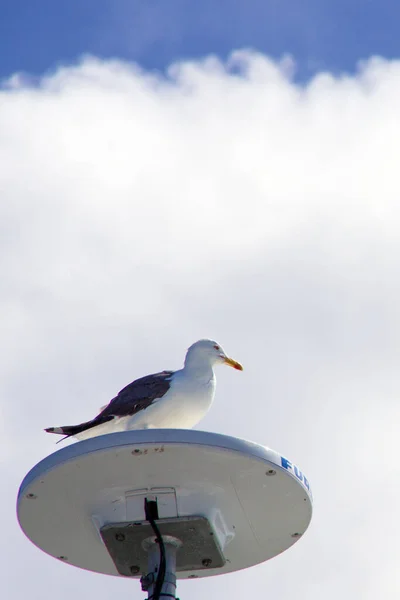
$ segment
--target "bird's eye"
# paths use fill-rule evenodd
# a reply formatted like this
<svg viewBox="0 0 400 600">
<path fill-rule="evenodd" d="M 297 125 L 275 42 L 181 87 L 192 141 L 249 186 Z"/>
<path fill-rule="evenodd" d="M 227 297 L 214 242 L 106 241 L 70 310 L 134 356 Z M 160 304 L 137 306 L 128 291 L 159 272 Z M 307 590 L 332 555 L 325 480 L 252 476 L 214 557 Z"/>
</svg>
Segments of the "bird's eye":
<svg viewBox="0 0 400 600">
<path fill-rule="evenodd" d="M 218 345 L 214 345 L 214 350 L 215 348 L 218 352 L 220 349 L 220 347 Z"/>
</svg>

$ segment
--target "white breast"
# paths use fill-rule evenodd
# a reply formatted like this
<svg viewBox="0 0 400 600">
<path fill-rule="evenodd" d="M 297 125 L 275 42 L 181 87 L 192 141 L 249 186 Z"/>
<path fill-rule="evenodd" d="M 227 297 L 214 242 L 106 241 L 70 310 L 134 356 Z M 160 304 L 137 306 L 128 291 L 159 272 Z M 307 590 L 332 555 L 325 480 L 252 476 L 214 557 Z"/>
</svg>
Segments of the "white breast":
<svg viewBox="0 0 400 600">
<path fill-rule="evenodd" d="M 130 418 L 126 425 L 126 429 L 157 428 L 192 428 L 203 418 L 208 411 L 213 401 L 215 390 L 215 378 L 211 377 L 208 381 L 201 381 L 187 377 L 183 372 L 177 372 L 172 380 L 170 389 L 164 397 L 157 400 L 148 408 L 142 411 Z"/>
</svg>

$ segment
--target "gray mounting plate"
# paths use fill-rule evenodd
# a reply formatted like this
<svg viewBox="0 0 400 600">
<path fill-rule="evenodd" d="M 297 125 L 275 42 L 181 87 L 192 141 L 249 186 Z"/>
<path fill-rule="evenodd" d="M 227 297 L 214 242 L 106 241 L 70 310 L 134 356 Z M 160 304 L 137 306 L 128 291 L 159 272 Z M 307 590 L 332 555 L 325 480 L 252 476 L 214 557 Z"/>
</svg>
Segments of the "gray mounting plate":
<svg viewBox="0 0 400 600">
<path fill-rule="evenodd" d="M 178 549 L 176 559 L 176 571 L 180 572 L 224 567 L 225 561 L 211 527 L 207 519 L 203 517 L 179 517 L 156 520 L 162 536 L 171 536 L 178 539 L 182 542 L 182 548 Z M 136 576 L 140 573 L 147 574 L 148 562 L 148 552 L 143 547 L 143 543 L 146 539 L 154 537 L 154 533 L 149 523 L 145 521 L 129 523 L 124 522 L 108 524 L 101 528 L 100 533 L 119 574 L 125 576 Z"/>
</svg>

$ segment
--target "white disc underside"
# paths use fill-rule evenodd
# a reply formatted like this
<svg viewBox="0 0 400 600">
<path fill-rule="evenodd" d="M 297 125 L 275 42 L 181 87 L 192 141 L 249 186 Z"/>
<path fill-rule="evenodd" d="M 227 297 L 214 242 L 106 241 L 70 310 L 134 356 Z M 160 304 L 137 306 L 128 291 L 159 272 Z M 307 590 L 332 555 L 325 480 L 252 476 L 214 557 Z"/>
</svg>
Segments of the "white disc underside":
<svg viewBox="0 0 400 600">
<path fill-rule="evenodd" d="M 294 544 L 305 533 L 311 518 L 312 500 L 308 482 L 300 470 L 285 458 L 265 447 L 239 439 L 212 433 L 188 430 L 152 430 L 124 432 L 97 437 L 68 446 L 44 459 L 29 472 L 21 485 L 18 498 L 18 516 L 21 527 L 31 542 L 50 555 L 80 568 L 111 575 L 119 575 L 100 534 L 100 528 L 110 523 L 139 520 L 143 495 L 160 497 L 160 517 L 207 516 L 214 528 L 226 561 L 223 567 L 177 573 L 178 578 L 201 577 L 231 572 L 263 562 L 279 554 Z"/>
</svg>

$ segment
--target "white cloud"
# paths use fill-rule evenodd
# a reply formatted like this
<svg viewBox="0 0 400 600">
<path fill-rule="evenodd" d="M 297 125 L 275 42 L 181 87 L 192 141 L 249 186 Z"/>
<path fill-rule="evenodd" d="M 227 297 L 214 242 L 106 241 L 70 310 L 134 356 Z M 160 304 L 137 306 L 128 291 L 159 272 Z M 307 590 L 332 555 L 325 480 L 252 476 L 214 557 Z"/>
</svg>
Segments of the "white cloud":
<svg viewBox="0 0 400 600">
<path fill-rule="evenodd" d="M 247 368 L 243 374 L 220 370 L 216 404 L 200 427 L 251 439 L 278 449 L 300 464 L 309 477 L 315 493 L 315 515 L 310 531 L 292 550 L 253 571 L 179 586 L 179 596 L 263 594 L 285 598 L 395 598 L 399 554 L 396 535 L 398 483 L 396 424 L 399 420 L 399 268 L 400 184 L 397 161 L 400 150 L 400 63 L 375 59 L 366 63 L 355 78 L 319 75 L 303 89 L 291 82 L 288 64 L 278 65 L 260 55 L 241 52 L 224 65 L 213 59 L 173 66 L 168 80 L 119 62 L 101 62 L 90 57 L 75 67 L 61 69 L 33 87 L 17 76 L 0 93 L 0 216 L 2 345 L 0 350 L 4 496 L 5 527 L 8 597 L 42 597 L 44 589 L 57 589 L 58 599 L 87 594 L 91 585 L 99 599 L 114 593 L 141 594 L 132 584 L 75 570 L 46 557 L 24 539 L 12 515 L 18 483 L 33 463 L 54 450 L 54 439 L 41 432 L 43 427 L 86 419 L 132 378 L 162 368 L 180 366 L 186 347 L 198 337 L 213 336 Z M 253 413 L 241 416 L 242 400 Z"/>
</svg>

